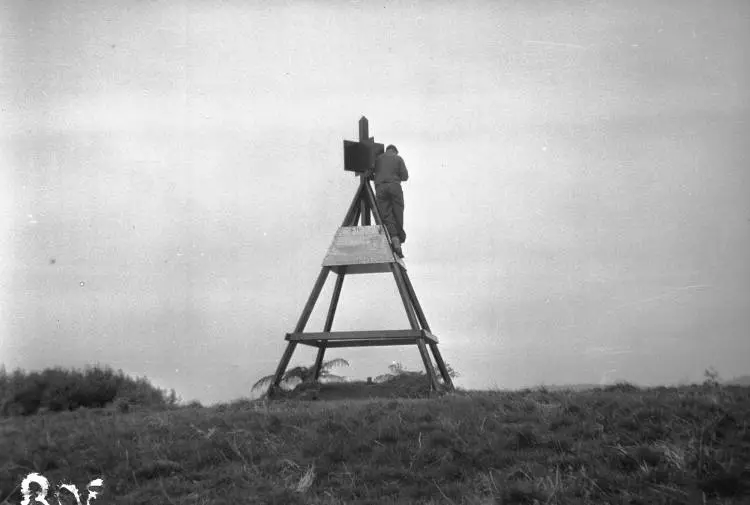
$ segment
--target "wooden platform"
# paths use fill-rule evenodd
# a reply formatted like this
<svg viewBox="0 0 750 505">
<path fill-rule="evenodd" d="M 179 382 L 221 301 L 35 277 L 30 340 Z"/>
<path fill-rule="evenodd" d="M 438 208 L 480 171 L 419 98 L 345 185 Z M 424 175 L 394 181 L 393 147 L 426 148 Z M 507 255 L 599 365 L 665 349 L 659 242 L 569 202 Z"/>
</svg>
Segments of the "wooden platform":
<svg viewBox="0 0 750 505">
<path fill-rule="evenodd" d="M 418 339 L 423 339 L 429 344 L 439 344 L 437 337 L 427 330 L 422 329 L 410 330 L 392 330 L 317 332 L 298 332 L 286 334 L 286 340 L 309 346 L 330 348 L 404 345 L 415 345 Z"/>
<path fill-rule="evenodd" d="M 393 253 L 383 226 L 379 225 L 372 226 L 341 226 L 337 231 L 322 264 L 324 266 L 330 267 L 336 273 L 354 274 L 390 272 L 390 264 L 397 263 L 405 269 L 405 265 L 402 259 L 398 257 Z"/>
</svg>

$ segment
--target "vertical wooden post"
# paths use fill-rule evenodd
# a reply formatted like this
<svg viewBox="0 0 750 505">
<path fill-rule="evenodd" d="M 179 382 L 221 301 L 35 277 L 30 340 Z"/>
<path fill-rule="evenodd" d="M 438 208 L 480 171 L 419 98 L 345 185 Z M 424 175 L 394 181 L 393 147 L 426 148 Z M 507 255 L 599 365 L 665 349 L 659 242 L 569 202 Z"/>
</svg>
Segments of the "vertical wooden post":
<svg viewBox="0 0 750 505">
<path fill-rule="evenodd" d="M 369 134 L 369 124 L 367 118 L 363 116 L 359 121 L 359 142 L 363 143 L 367 143 L 370 141 Z M 362 223 L 362 226 L 370 226 L 370 214 L 368 202 L 365 198 L 361 198 L 361 207 L 360 214 Z M 360 175 L 360 185 L 363 186 L 368 183 L 365 174 Z"/>
</svg>

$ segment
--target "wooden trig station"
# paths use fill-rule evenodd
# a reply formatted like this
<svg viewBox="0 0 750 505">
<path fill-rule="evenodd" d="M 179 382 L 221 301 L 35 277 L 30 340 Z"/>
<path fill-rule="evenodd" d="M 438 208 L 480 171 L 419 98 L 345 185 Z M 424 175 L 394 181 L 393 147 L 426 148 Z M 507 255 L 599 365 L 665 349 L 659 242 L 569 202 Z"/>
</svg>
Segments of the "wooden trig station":
<svg viewBox="0 0 750 505">
<path fill-rule="evenodd" d="M 359 122 L 359 142 L 344 141 L 344 168 L 361 178 L 354 197 L 323 261 L 320 272 L 293 332 L 286 334 L 287 345 L 275 373 L 269 392 L 271 398 L 276 393 L 298 343 L 318 348 L 314 369 L 314 379 L 318 381 L 326 350 L 330 348 L 405 345 L 416 345 L 422 359 L 431 388 L 436 391 L 443 389 L 453 390 L 453 384 L 439 350 L 437 337 L 432 333 L 408 274 L 404 261 L 393 252 L 391 238 L 381 219 L 374 192 L 366 173 L 373 168 L 376 157 L 383 152 L 383 144 L 378 144 L 369 136 L 367 119 L 363 116 Z M 385 330 L 331 331 L 345 276 L 351 274 L 389 273 L 393 275 L 405 310 L 409 325 L 407 329 Z M 336 281 L 322 332 L 305 332 L 307 323 L 330 272 L 336 273 Z M 442 384 L 433 365 L 429 350 L 435 360 Z M 371 225 L 371 216 L 376 224 Z"/>
</svg>

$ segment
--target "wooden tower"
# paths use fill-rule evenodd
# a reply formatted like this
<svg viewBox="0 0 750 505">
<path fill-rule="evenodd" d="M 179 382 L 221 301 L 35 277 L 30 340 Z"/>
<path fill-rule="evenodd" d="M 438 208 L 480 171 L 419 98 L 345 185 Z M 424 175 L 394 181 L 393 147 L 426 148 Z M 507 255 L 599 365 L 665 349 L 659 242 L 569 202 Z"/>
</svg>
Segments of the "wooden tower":
<svg viewBox="0 0 750 505">
<path fill-rule="evenodd" d="M 383 144 L 377 144 L 368 134 L 368 120 L 363 116 L 359 123 L 359 142 L 344 141 L 345 159 L 345 170 L 353 171 L 360 176 L 360 183 L 343 221 L 324 259 L 320 272 L 293 332 L 286 334 L 287 345 L 275 373 L 269 392 L 269 398 L 276 393 L 297 345 L 301 344 L 318 348 L 314 369 L 314 378 L 318 381 L 326 350 L 330 348 L 375 346 L 416 345 L 422 359 L 431 388 L 437 392 L 442 389 L 427 348 L 432 352 L 445 389 L 452 390 L 454 386 L 438 348 L 438 338 L 433 335 L 409 277 L 404 261 L 393 252 L 391 238 L 382 221 L 373 190 L 366 171 L 373 166 L 375 156 L 383 151 Z M 345 275 L 384 273 L 393 274 L 410 325 L 409 329 L 366 331 L 331 331 L 334 317 L 344 281 Z M 337 274 L 330 303 L 322 332 L 305 332 L 306 325 L 330 272 Z M 375 220 L 375 225 L 371 225 L 371 217 Z"/>
</svg>

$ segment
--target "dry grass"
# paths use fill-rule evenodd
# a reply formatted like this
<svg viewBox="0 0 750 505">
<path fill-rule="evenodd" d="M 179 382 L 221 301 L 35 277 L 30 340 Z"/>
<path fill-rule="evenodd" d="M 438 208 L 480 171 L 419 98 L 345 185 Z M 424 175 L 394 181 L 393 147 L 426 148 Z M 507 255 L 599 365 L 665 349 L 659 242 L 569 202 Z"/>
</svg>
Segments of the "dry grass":
<svg viewBox="0 0 750 505">
<path fill-rule="evenodd" d="M 215 407 L 121 413 L 114 409 L 95 409 L 7 419 L 0 423 L 0 503 L 21 503 L 17 486 L 27 473 L 37 471 L 54 483 L 64 480 L 82 486 L 93 478 L 102 477 L 106 486 L 99 503 L 268 503 L 291 504 L 399 503 L 449 504 L 682 503 L 740 504 L 750 502 L 750 388 L 700 386 L 643 390 L 622 388 L 583 392 L 532 390 L 513 392 L 460 392 L 429 399 L 368 398 L 362 391 L 358 400 L 341 399 L 342 388 L 315 390 L 319 399 L 330 393 L 336 399 L 312 401 L 289 399 L 267 405 L 246 401 Z"/>
</svg>

